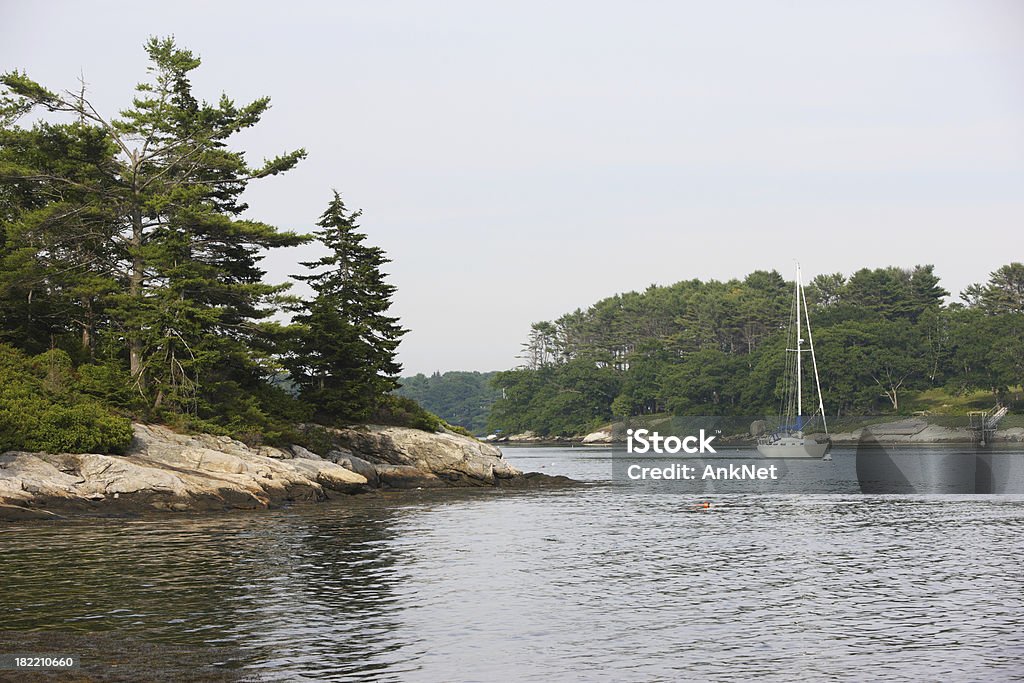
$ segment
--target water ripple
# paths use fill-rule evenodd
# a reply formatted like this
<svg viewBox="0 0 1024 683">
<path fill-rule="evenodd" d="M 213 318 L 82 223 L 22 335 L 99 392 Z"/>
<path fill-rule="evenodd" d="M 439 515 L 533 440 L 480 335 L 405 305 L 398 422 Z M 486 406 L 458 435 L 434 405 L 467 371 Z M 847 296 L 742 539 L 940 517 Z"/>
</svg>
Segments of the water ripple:
<svg viewBox="0 0 1024 683">
<path fill-rule="evenodd" d="M 1001 680 L 1024 677 L 1024 593 L 1020 581 L 1020 555 L 1024 542 L 1024 499 L 992 496 L 722 496 L 716 508 L 695 515 L 680 495 L 623 495 L 609 486 L 551 492 L 444 492 L 414 496 L 376 496 L 281 511 L 220 516 L 78 521 L 60 525 L 13 525 L 0 528 L 1 625 L 9 631 L 88 631 L 195 648 L 228 648 L 216 665 L 267 680 L 608 680 L 843 680 Z"/>
</svg>

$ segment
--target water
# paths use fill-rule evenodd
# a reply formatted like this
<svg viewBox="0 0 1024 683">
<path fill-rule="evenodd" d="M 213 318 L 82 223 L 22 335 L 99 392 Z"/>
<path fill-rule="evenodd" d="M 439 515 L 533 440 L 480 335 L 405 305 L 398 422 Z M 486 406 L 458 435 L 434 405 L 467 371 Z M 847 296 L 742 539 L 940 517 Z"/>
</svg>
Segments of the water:
<svg viewBox="0 0 1024 683">
<path fill-rule="evenodd" d="M 625 494 L 610 484 L 610 452 L 604 449 L 508 448 L 505 455 L 519 467 L 599 482 L 586 487 L 544 491 L 448 491 L 369 496 L 269 512 L 19 524 L 0 526 L 0 629 L 0 652 L 78 647 L 90 674 L 108 675 L 116 649 L 125 678 L 181 680 L 181 657 L 194 658 L 193 674 L 270 680 L 534 681 L 727 680 L 1024 680 L 1024 588 L 1020 571 L 1024 537 L 1024 495 L 720 495 L 709 510 L 694 510 L 700 500 L 677 494 Z"/>
</svg>

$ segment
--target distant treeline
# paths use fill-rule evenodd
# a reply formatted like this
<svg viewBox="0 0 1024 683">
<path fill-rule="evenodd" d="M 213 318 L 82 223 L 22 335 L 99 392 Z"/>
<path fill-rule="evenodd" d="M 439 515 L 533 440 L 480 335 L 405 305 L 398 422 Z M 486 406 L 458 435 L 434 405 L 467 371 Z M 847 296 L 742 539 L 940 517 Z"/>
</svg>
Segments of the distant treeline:
<svg viewBox="0 0 1024 683">
<path fill-rule="evenodd" d="M 611 297 L 550 322 L 534 323 L 524 350 L 522 368 L 498 373 L 493 381 L 505 394 L 492 408 L 488 426 L 510 432 L 531 430 L 544 435 L 570 435 L 586 431 L 617 416 L 657 413 L 744 415 L 777 414 L 785 377 L 785 340 L 792 309 L 794 284 L 775 272 L 756 271 L 742 280 L 700 282 L 691 280 Z M 981 390 L 990 393 L 992 402 L 1016 399 L 1024 374 L 1024 263 L 1011 263 L 990 274 L 988 282 L 967 288 L 956 303 L 943 303 L 948 294 L 931 267 L 863 269 L 848 277 L 838 274 L 817 276 L 806 288 L 827 414 L 904 412 L 907 393 L 936 388 L 953 396 Z"/>
<path fill-rule="evenodd" d="M 487 419 L 492 405 L 502 393 L 491 383 L 496 373 L 452 371 L 443 374 L 436 372 L 429 376 L 423 374 L 402 378 L 396 393 L 414 400 L 426 409 L 442 418 L 450 424 L 461 426 L 475 434 L 483 434 L 487 426 Z"/>
</svg>

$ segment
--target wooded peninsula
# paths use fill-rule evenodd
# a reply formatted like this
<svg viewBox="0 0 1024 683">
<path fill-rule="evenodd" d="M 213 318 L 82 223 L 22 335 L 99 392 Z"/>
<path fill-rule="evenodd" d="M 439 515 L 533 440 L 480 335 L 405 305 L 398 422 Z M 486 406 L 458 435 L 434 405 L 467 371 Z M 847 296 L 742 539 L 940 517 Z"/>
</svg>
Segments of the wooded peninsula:
<svg viewBox="0 0 1024 683">
<path fill-rule="evenodd" d="M 410 400 L 393 394 L 401 368 L 394 356 L 404 330 L 388 311 L 394 291 L 382 269 L 388 261 L 382 250 L 368 244 L 356 221 L 361 213 L 348 209 L 337 192 L 324 191 L 325 209 L 312 234 L 288 232 L 249 217 L 242 195 L 249 185 L 292 170 L 307 154 L 300 148 L 253 166 L 229 144 L 235 135 L 258 124 L 270 105 L 268 97 L 238 105 L 225 94 L 211 104 L 194 95 L 190 79 L 201 59 L 169 39 L 152 38 L 144 45 L 150 64 L 124 111 L 99 112 L 85 88 L 55 91 L 14 70 L 0 78 L 0 450 L 121 453 L 132 439 L 131 421 L 166 424 L 180 430 L 233 436 L 249 444 L 308 443 L 317 437 L 301 424 L 338 425 L 366 422 L 439 429 L 443 423 Z M 313 294 L 305 299 L 289 294 L 289 285 L 268 283 L 261 261 L 268 251 L 313 242 L 323 245 L 324 257 L 299 265 L 293 279 L 307 283 Z"/>
<path fill-rule="evenodd" d="M 530 431 L 539 436 L 570 436 L 584 434 L 616 418 L 654 414 L 691 415 L 778 415 L 785 381 L 786 333 L 793 302 L 793 285 L 773 269 L 726 282 L 689 280 L 606 298 L 588 308 L 532 325 L 520 368 L 498 373 L 493 381 L 501 395 L 490 410 L 489 428 L 511 434 Z M 927 413 L 961 414 L 1002 403 L 1019 412 L 1024 371 L 1024 264 L 1015 261 L 992 272 L 986 282 L 970 286 L 952 303 L 932 266 L 862 269 L 847 277 L 839 273 L 816 276 L 806 288 L 826 414 L 834 416 Z"/>
</svg>

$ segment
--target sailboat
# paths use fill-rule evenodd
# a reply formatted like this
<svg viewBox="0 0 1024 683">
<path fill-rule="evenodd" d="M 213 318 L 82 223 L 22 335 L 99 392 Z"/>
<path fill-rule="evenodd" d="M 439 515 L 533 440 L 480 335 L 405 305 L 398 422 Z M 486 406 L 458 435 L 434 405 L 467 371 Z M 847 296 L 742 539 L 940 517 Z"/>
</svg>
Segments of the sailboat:
<svg viewBox="0 0 1024 683">
<path fill-rule="evenodd" d="M 759 439 L 757 449 L 762 456 L 776 458 L 809 458 L 830 459 L 831 440 L 829 439 L 807 305 L 798 263 L 796 273 L 793 320 L 796 324 L 790 328 L 787 344 L 787 387 L 779 426 L 776 431 Z M 816 414 L 809 416 L 803 415 L 803 354 L 809 352 L 818 402 Z M 805 435 L 805 429 L 818 415 L 821 419 L 824 435 L 812 436 Z M 807 339 L 802 338 L 805 324 Z"/>
</svg>

